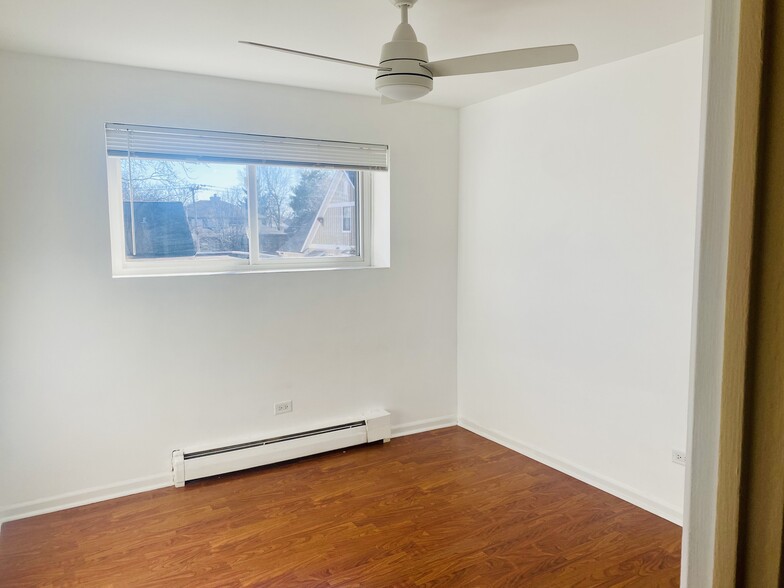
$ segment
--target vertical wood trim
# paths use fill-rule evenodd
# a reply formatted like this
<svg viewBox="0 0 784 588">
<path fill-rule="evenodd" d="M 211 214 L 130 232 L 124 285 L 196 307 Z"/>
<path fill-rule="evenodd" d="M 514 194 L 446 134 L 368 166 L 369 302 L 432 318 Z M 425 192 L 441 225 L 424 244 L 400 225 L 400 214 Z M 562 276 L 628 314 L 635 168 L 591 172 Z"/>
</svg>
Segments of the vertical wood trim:
<svg viewBox="0 0 784 588">
<path fill-rule="evenodd" d="M 755 228 L 755 254 L 753 270 L 750 329 L 748 431 L 743 472 L 741 532 L 739 538 L 739 572 L 744 586 L 782 586 L 782 533 L 784 529 L 784 8 L 780 0 L 768 0 L 767 6 L 761 111 L 760 153 L 758 169 L 758 213 Z"/>
<path fill-rule="evenodd" d="M 728 271 L 721 418 L 720 457 L 715 544 L 714 586 L 779 586 L 782 582 L 782 557 L 784 522 L 784 327 L 784 201 L 782 194 L 784 179 L 784 7 L 776 0 L 746 0 L 741 4 L 739 58 Z"/>
<path fill-rule="evenodd" d="M 719 443 L 719 465 L 717 498 L 716 538 L 714 558 L 714 587 L 719 588 L 735 586 L 737 562 L 737 542 L 740 500 L 747 362 L 749 303 L 753 244 L 755 199 L 757 184 L 757 168 L 763 49 L 763 27 L 765 12 L 765 0 L 745 0 L 741 4 L 736 103 L 735 130 L 727 278 L 721 409 L 721 435 Z"/>
</svg>

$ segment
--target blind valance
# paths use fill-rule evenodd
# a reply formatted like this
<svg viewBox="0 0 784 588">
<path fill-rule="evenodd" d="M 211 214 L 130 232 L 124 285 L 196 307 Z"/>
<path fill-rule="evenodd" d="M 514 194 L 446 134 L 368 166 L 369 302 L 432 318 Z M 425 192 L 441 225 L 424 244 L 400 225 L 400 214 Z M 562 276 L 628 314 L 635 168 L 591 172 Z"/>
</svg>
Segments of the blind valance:
<svg viewBox="0 0 784 588">
<path fill-rule="evenodd" d="M 384 171 L 388 169 L 388 146 L 382 145 L 247 134 L 108 123 L 105 127 L 107 151 L 108 156 L 154 159 L 165 159 L 221 163 L 285 165 L 308 167 L 324 167 L 355 170 Z"/>
</svg>

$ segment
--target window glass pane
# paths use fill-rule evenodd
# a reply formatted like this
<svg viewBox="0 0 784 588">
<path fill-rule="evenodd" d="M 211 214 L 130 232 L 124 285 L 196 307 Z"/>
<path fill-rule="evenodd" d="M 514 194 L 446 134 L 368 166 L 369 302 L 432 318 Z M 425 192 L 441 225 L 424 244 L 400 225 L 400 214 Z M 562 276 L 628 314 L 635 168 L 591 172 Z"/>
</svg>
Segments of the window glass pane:
<svg viewBox="0 0 784 588">
<path fill-rule="evenodd" d="M 345 232 L 350 232 L 352 229 L 353 207 L 343 207 L 342 212 L 342 230 Z"/>
<path fill-rule="evenodd" d="M 126 258 L 205 258 L 229 260 L 248 260 L 248 197 L 245 181 L 246 167 L 241 165 L 190 163 L 168 160 L 121 158 L 122 190 Z"/>
<path fill-rule="evenodd" d="M 359 172 L 353 171 L 291 167 L 257 166 L 256 171 L 258 202 L 259 245 L 261 258 L 281 258 L 350 257 L 360 255 L 357 216 L 359 208 Z"/>
</svg>

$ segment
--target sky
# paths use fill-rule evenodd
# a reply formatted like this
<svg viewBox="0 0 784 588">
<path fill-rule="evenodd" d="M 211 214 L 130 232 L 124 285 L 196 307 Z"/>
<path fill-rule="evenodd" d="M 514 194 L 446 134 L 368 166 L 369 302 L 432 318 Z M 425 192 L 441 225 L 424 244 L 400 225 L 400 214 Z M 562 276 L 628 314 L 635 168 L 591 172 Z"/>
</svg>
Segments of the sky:
<svg viewBox="0 0 784 588">
<path fill-rule="evenodd" d="M 189 171 L 190 178 L 194 183 L 212 186 L 214 188 L 208 188 L 197 193 L 197 199 L 202 200 L 207 200 L 214 194 L 219 191 L 240 184 L 240 180 L 237 174 L 245 167 L 240 165 L 216 164 L 211 163 L 209 164 L 189 164 Z"/>
</svg>

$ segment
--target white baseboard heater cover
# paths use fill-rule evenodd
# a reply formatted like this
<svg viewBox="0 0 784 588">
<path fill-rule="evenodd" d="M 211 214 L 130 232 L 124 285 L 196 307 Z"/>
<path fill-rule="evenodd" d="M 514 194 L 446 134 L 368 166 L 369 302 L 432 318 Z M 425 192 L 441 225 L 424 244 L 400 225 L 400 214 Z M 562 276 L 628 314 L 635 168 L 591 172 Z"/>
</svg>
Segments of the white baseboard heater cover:
<svg viewBox="0 0 784 588">
<path fill-rule="evenodd" d="M 173 450 L 172 457 L 173 483 L 177 487 L 183 487 L 187 481 L 289 460 L 348 447 L 382 440 L 388 442 L 391 435 L 390 415 L 386 410 L 377 409 L 366 413 L 361 419 L 341 422 L 334 425 L 300 432 L 208 449 L 194 450 Z"/>
</svg>

